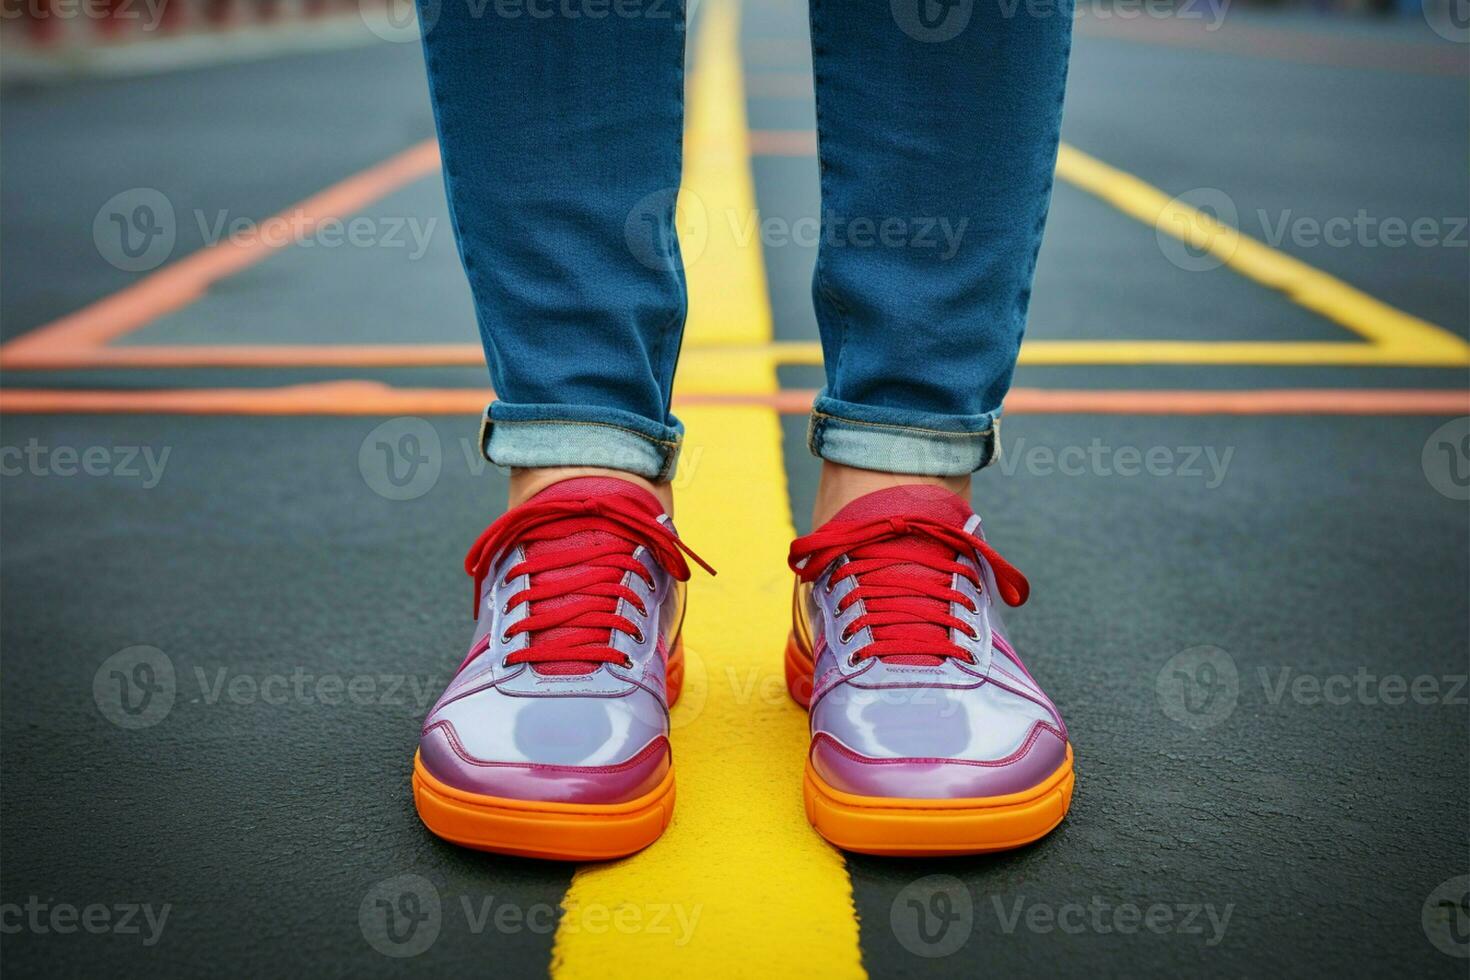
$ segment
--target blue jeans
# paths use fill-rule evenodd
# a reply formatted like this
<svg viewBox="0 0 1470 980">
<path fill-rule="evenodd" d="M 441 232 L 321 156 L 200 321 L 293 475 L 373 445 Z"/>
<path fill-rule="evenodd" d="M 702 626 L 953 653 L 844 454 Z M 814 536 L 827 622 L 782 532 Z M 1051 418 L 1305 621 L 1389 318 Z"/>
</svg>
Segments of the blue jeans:
<svg viewBox="0 0 1470 980">
<path fill-rule="evenodd" d="M 983 467 L 996 456 L 998 421 L 1022 340 L 1035 262 L 1050 199 L 1070 41 L 1072 0 L 1044 9 L 1018 0 L 810 0 L 823 222 L 813 293 L 825 359 L 826 385 L 815 402 L 809 433 L 810 449 L 825 459 L 867 470 L 957 476 Z M 683 431 L 669 406 L 686 307 L 684 276 L 676 245 L 655 255 L 637 241 L 674 241 L 674 200 L 681 173 L 685 32 L 683 0 L 642 3 L 639 17 L 571 18 L 553 1 L 421 0 L 425 50 L 450 209 L 498 400 L 489 409 L 482 448 L 492 462 L 510 466 L 605 465 L 661 481 L 672 476 Z"/>
</svg>

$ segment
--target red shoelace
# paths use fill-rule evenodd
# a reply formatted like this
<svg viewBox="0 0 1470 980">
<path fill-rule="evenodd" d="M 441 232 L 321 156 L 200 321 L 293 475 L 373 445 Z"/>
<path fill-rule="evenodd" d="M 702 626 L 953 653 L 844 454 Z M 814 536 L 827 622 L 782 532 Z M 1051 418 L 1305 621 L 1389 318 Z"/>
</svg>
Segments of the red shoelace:
<svg viewBox="0 0 1470 980">
<path fill-rule="evenodd" d="M 857 661 L 871 657 L 912 657 L 916 663 L 935 663 L 927 658 L 951 658 L 972 661 L 971 653 L 949 639 L 949 628 L 971 633 L 970 625 L 949 613 L 949 603 L 971 606 L 969 598 L 951 586 L 952 576 L 958 573 L 980 589 L 984 587 L 978 572 L 950 556 L 977 552 L 986 559 L 994 573 L 1001 598 L 1012 607 L 1024 603 L 1030 586 L 1023 574 L 1003 558 L 981 538 L 950 524 L 918 516 L 831 522 L 792 543 L 788 562 L 803 581 L 812 582 L 835 560 L 845 553 L 850 559 L 834 571 L 828 588 L 849 577 L 858 582 L 838 603 L 839 613 L 861 601 L 865 612 L 845 627 L 849 634 L 871 627 L 874 640 L 855 655 Z"/>
<path fill-rule="evenodd" d="M 502 608 L 502 614 L 530 601 L 531 613 L 503 630 L 506 640 L 522 633 L 533 633 L 530 645 L 507 656 L 506 665 L 566 663 L 575 664 L 627 663 L 625 655 L 611 646 L 612 630 L 642 639 L 634 622 L 615 613 L 620 598 L 645 614 L 644 598 L 622 583 L 625 573 L 632 572 L 654 585 L 646 567 L 633 556 L 639 544 L 647 548 L 661 568 L 681 582 L 690 577 L 686 555 L 711 574 L 715 571 L 679 539 L 672 529 L 623 496 L 609 495 L 578 499 L 533 500 L 509 511 L 484 530 L 466 555 L 465 569 L 475 580 L 475 613 L 478 618 L 484 583 L 496 559 L 505 548 L 582 537 L 585 542 L 542 552 L 505 570 L 505 581 L 528 575 L 530 586 L 509 596 Z M 543 574 L 576 569 L 567 575 Z M 550 631 L 549 638 L 534 635 Z"/>
</svg>

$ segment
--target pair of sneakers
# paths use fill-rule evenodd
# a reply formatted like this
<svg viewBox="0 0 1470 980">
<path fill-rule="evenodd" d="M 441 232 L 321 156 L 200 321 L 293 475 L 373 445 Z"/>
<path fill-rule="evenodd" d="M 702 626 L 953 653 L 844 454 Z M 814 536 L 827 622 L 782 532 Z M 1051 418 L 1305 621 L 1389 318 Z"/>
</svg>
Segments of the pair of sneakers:
<svg viewBox="0 0 1470 980">
<path fill-rule="evenodd" d="M 668 718 L 684 677 L 682 626 L 690 561 L 709 568 L 681 541 L 657 498 L 629 482 L 591 476 L 559 482 L 496 520 L 471 547 L 465 568 L 475 579 L 476 627 L 467 655 L 424 723 L 411 779 L 417 810 L 429 830 L 459 845 L 503 853 L 563 860 L 604 860 L 632 854 L 654 842 L 671 820 L 675 794 Z M 1004 636 L 995 600 L 1018 606 L 1027 596 L 1027 580 L 991 548 L 968 504 L 941 488 L 914 484 L 879 491 L 854 500 L 818 530 L 793 542 L 789 559 L 796 576 L 792 629 L 784 657 L 788 690 L 812 717 L 804 784 L 806 814 L 819 833 L 844 850 L 891 855 L 950 855 L 1005 849 L 1031 842 L 1053 829 L 1066 814 L 1073 786 L 1072 753 L 1063 721 Z"/>
</svg>

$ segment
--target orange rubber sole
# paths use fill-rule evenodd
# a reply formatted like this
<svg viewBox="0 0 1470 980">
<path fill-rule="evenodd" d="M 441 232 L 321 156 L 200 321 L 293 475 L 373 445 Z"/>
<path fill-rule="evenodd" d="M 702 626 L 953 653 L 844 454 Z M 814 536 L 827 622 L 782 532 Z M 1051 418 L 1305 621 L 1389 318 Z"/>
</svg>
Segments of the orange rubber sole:
<svg viewBox="0 0 1470 980">
<path fill-rule="evenodd" d="M 804 783 L 804 801 L 808 819 L 823 837 L 841 849 L 868 854 L 892 856 L 942 856 L 972 854 L 1012 849 L 1037 841 L 1059 825 L 1068 811 L 1075 779 L 1070 746 L 1065 764 L 1044 783 L 1021 793 L 972 799 L 902 799 L 867 797 L 841 792 L 826 784 L 807 762 Z"/>
<path fill-rule="evenodd" d="M 527 801 L 471 793 L 448 786 L 426 770 L 416 752 L 412 781 L 415 804 L 423 824 L 439 837 L 464 847 L 532 858 L 573 861 L 605 860 L 631 855 L 656 841 L 672 819 L 675 799 L 675 786 L 672 767 L 654 790 L 634 800 L 617 804 L 580 804 Z"/>
<path fill-rule="evenodd" d="M 420 819 L 429 830 L 445 840 L 469 848 L 531 858 L 572 861 L 606 860 L 624 857 L 644 849 L 658 839 L 671 821 L 675 800 L 675 785 L 672 764 L 660 784 L 642 797 L 619 804 L 577 804 L 530 801 L 472 793 L 449 786 L 427 771 L 416 751 L 412 779 L 413 796 Z M 671 649 L 666 667 L 666 692 L 670 707 L 679 699 L 684 675 L 682 636 Z"/>
<path fill-rule="evenodd" d="M 1064 819 L 1069 808 L 1075 780 L 1072 749 L 1068 745 L 1065 763 L 1041 785 L 1014 794 L 962 799 L 907 799 L 863 796 L 843 792 L 828 785 L 807 761 L 803 790 L 806 815 L 813 827 L 829 842 L 847 851 L 886 856 L 950 856 L 1006 850 L 1030 844 L 1051 832 Z M 793 632 L 786 647 L 785 668 L 788 689 L 796 702 L 809 709 L 814 663 Z"/>
</svg>

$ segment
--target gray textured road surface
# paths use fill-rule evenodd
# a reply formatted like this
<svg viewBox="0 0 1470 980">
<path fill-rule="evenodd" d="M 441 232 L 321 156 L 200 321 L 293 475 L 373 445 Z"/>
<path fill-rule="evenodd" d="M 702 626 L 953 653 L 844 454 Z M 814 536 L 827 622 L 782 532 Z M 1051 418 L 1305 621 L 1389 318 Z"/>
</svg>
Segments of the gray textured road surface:
<svg viewBox="0 0 1470 980">
<path fill-rule="evenodd" d="M 968 975 L 1466 975 L 1470 917 L 1451 908 L 1470 888 L 1435 889 L 1470 872 L 1470 508 L 1453 497 L 1457 461 L 1424 449 L 1447 417 L 1015 417 L 1005 423 L 1006 463 L 977 478 L 975 498 L 1000 549 L 1031 576 L 1035 598 L 1012 621 L 1022 652 L 1070 721 L 1081 773 L 1070 819 L 1046 841 L 1012 855 L 926 863 L 850 858 L 865 966 L 875 978 Z M 501 504 L 502 478 L 465 458 L 472 420 L 434 419 L 444 463 L 433 489 L 411 501 L 388 500 L 363 476 L 357 453 L 379 418 L 3 416 L 0 446 L 107 448 L 115 475 L 62 477 L 56 464 L 5 471 L 0 526 L 0 961 L 13 976 L 544 974 L 552 922 L 573 868 L 461 852 L 423 832 L 408 800 L 406 769 L 421 715 L 455 665 L 466 631 L 463 549 Z M 1171 193 L 1222 189 L 1244 215 L 1465 217 L 1466 76 L 1442 69 L 1448 44 L 1426 31 L 1237 13 L 1220 31 L 1182 44 L 1079 33 L 1064 138 Z M 433 133 L 416 47 L 385 44 L 148 78 L 6 89 L 0 322 L 12 338 L 132 281 L 100 258 L 89 233 L 99 205 L 121 189 L 158 187 L 181 212 L 264 217 Z M 1224 270 L 1187 274 L 1163 259 L 1152 231 L 1063 185 L 1039 263 L 1032 338 L 1341 339 L 1341 330 Z M 450 239 L 441 232 L 420 262 L 377 253 L 288 250 L 132 339 L 153 342 L 229 342 L 466 341 L 475 336 Z M 1464 240 L 1429 248 L 1282 246 L 1394 305 L 1462 334 L 1469 328 Z M 1021 369 L 1017 384 L 1040 387 L 1466 387 L 1463 369 L 1122 367 Z M 809 93 L 760 80 L 807 70 L 802 7 L 761 1 L 748 6 L 744 44 L 752 128 L 809 129 Z M 444 369 L 6 373 L 8 387 L 251 386 L 357 376 L 422 387 L 482 387 L 480 370 Z M 410 868 L 433 882 L 446 909 L 437 941 L 412 961 L 382 956 L 358 924 L 375 885 Z M 952 876 L 971 897 L 968 941 L 949 957 L 920 956 L 893 916 L 929 875 Z M 765 254 L 779 338 L 812 339 L 809 250 L 770 246 Z M 814 161 L 763 156 L 754 162 L 762 213 L 794 218 L 817 212 Z M 792 507 L 803 530 L 816 480 L 798 416 L 783 426 Z M 376 207 L 446 223 L 438 180 L 423 179 Z M 490 900 L 527 911 L 525 928 L 480 930 L 471 914 Z M 1167 450 L 1167 475 L 1121 475 L 1117 450 Z M 1099 445 L 1111 465 L 1061 473 L 1046 454 Z M 62 929 L 93 905 L 136 931 Z M 172 699 L 116 701 L 116 673 Z M 782 368 L 784 388 L 819 386 L 817 368 Z M 200 246 L 198 229 L 180 221 L 179 255 Z M 126 446 L 148 450 L 121 474 Z"/>
</svg>

